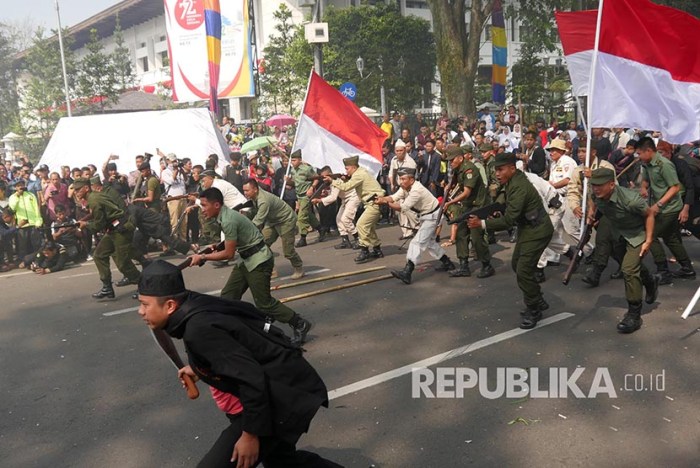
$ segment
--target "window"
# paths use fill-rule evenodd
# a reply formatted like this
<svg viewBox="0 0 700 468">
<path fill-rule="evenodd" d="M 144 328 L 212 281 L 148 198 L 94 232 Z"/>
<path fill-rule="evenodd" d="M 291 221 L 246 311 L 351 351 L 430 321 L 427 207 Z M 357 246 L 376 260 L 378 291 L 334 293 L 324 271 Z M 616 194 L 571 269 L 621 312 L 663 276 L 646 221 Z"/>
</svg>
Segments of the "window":
<svg viewBox="0 0 700 468">
<path fill-rule="evenodd" d="M 143 57 L 140 59 L 141 65 L 143 72 L 147 72 L 149 69 L 148 57 Z"/>
<path fill-rule="evenodd" d="M 484 41 L 490 41 L 491 39 L 491 25 L 486 25 L 484 28 Z"/>
<path fill-rule="evenodd" d="M 159 42 L 167 41 L 165 40 L 167 39 L 166 35 L 163 35 L 159 37 Z"/>
<path fill-rule="evenodd" d="M 168 67 L 169 65 L 169 61 L 168 52 L 166 51 L 162 51 L 161 53 L 160 51 L 161 65 L 163 67 Z"/>
<path fill-rule="evenodd" d="M 141 42 L 139 46 L 139 48 L 145 48 L 146 46 L 146 42 Z"/>
</svg>

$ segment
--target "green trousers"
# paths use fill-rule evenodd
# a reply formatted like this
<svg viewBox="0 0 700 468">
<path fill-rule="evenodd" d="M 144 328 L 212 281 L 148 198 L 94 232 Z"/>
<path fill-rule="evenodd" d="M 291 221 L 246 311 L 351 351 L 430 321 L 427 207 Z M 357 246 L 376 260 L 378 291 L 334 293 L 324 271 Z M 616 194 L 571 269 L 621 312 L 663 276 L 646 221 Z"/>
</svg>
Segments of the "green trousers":
<svg viewBox="0 0 700 468">
<path fill-rule="evenodd" d="M 602 269 L 606 267 L 613 250 L 614 245 L 616 241 L 613 236 L 612 229 L 609 219 L 604 216 L 600 218 L 600 219 L 596 228 L 595 247 L 593 255 L 593 265 Z"/>
<path fill-rule="evenodd" d="M 376 232 L 376 227 L 381 215 L 379 206 L 373 203 L 369 203 L 364 206 L 364 210 L 357 222 L 356 225 L 358 232 L 359 244 L 364 247 L 377 247 L 381 245 L 381 241 Z"/>
<path fill-rule="evenodd" d="M 628 303 L 637 304 L 642 302 L 644 285 L 650 286 L 654 281 L 653 277 L 644 264 L 640 256 L 641 244 L 635 247 L 626 242 L 624 238 L 620 237 L 615 242 L 612 254 L 619 263 L 624 277 L 625 287 L 625 295 Z"/>
<path fill-rule="evenodd" d="M 230 276 L 221 292 L 221 297 L 232 300 L 240 300 L 245 292 L 250 288 L 255 305 L 259 309 L 264 313 L 283 323 L 287 323 L 295 316 L 295 312 L 290 308 L 283 304 L 278 300 L 271 296 L 270 289 L 271 274 L 274 266 L 274 258 L 269 259 L 249 272 L 242 262 L 233 266 Z"/>
<path fill-rule="evenodd" d="M 553 229 L 549 217 L 537 228 L 518 226 L 518 240 L 513 250 L 511 265 L 516 274 L 518 286 L 523 294 L 525 305 L 529 307 L 535 307 L 542 299 L 542 294 L 540 285 L 535 278 L 535 272 L 540 257 L 552 238 Z"/>
<path fill-rule="evenodd" d="M 308 196 L 298 197 L 299 208 L 297 216 L 297 225 L 300 235 L 305 236 L 308 234 L 309 228 L 317 229 L 320 224 L 312 209 L 312 205 Z"/>
<path fill-rule="evenodd" d="M 660 213 L 655 217 L 654 240 L 650 249 L 655 263 L 666 263 L 666 255 L 659 241 L 660 237 L 679 263 L 684 262 L 689 262 L 689 257 L 683 245 L 680 233 L 680 228 L 678 218 L 679 212 L 674 212 L 670 213 Z"/>
<path fill-rule="evenodd" d="M 469 256 L 469 244 L 470 238 L 475 251 L 477 260 L 487 264 L 491 259 L 490 250 L 482 228 L 469 229 L 466 221 L 458 224 L 456 239 L 456 249 L 457 257 L 461 259 L 467 259 Z M 452 215 L 456 217 L 464 213 L 465 209 L 460 207 L 460 209 L 455 209 Z M 450 208 L 455 205 L 451 205 Z"/>
<path fill-rule="evenodd" d="M 132 261 L 133 256 L 132 247 L 132 243 L 134 231 L 133 223 L 127 222 L 122 232 L 111 232 L 104 235 L 96 247 L 93 255 L 94 261 L 98 271 L 100 279 L 103 283 L 107 283 L 111 282 L 112 278 L 110 266 L 110 257 L 112 257 L 119 271 L 127 278 L 132 281 L 137 281 L 140 277 L 140 273 Z"/>
<path fill-rule="evenodd" d="M 269 248 L 274 244 L 277 239 L 280 238 L 282 242 L 283 253 L 284 257 L 290 261 L 291 265 L 295 268 L 301 268 L 303 263 L 301 258 L 295 249 L 294 245 L 295 239 L 295 225 L 290 223 L 291 224 L 284 224 L 271 227 L 269 226 L 265 226 L 262 231 L 266 244 Z"/>
</svg>

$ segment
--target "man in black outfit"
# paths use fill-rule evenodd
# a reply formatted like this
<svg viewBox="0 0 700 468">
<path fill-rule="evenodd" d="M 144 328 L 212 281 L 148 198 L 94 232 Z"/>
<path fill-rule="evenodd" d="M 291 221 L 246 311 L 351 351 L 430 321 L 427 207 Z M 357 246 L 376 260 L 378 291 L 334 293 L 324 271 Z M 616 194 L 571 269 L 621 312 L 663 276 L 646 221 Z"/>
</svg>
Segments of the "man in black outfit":
<svg viewBox="0 0 700 468">
<path fill-rule="evenodd" d="M 262 462 L 267 468 L 282 467 L 314 468 L 340 466 L 309 452 L 296 450 L 295 445 L 302 434 L 308 431 L 312 419 L 320 407 L 329 405 L 325 385 L 312 366 L 303 358 L 301 349 L 291 344 L 288 338 L 251 304 L 223 299 L 186 290 L 180 269 L 159 259 L 144 270 L 139 283 L 139 313 L 151 330 L 164 329 L 172 338 L 183 339 L 189 362 L 178 374 L 184 385 L 184 374 L 196 381 L 200 379 L 212 387 L 212 395 L 220 409 L 225 412 L 230 424 L 197 466 L 204 468 L 225 467 L 248 468 Z"/>
</svg>

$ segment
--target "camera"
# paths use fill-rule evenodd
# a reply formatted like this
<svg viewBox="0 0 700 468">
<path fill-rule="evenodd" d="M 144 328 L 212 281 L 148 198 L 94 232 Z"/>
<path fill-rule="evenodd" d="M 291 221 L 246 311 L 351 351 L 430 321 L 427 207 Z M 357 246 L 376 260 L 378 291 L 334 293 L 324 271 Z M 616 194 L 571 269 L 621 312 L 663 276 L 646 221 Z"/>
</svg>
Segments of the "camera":
<svg viewBox="0 0 700 468">
<path fill-rule="evenodd" d="M 51 190 L 51 192 L 50 192 L 52 196 L 54 196 L 58 194 L 60 192 L 57 190 Z"/>
</svg>

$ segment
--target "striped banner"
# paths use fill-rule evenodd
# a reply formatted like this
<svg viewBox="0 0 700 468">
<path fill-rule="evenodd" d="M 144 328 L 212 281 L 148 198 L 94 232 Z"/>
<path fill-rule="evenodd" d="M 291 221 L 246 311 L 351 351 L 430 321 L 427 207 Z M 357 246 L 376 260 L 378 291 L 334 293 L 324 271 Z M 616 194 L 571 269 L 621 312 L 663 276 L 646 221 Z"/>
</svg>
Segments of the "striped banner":
<svg viewBox="0 0 700 468">
<path fill-rule="evenodd" d="M 492 101 L 495 103 L 504 104 L 506 96 L 505 92 L 507 76 L 507 42 L 503 9 L 501 0 L 495 0 L 492 12 L 492 25 L 491 29 L 492 51 Z"/>
<path fill-rule="evenodd" d="M 221 13 L 219 0 L 204 0 L 204 14 L 206 34 L 207 50 L 209 75 L 210 101 L 210 110 L 216 114 L 218 111 L 218 91 L 221 56 L 221 34 L 222 30 Z"/>
</svg>

